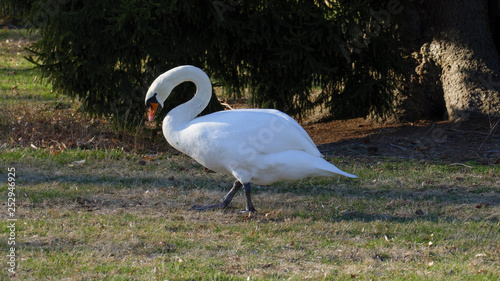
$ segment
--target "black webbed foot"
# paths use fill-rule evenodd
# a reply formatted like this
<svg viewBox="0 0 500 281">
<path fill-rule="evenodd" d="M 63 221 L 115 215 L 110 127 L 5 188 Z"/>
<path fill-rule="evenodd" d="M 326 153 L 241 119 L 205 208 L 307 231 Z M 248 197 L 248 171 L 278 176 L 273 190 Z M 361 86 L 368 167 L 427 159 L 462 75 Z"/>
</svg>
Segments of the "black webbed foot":
<svg viewBox="0 0 500 281">
<path fill-rule="evenodd" d="M 231 190 L 222 198 L 222 202 L 214 204 L 204 205 L 195 205 L 189 210 L 198 211 L 209 211 L 219 209 L 223 209 L 227 207 L 227 205 L 230 205 L 233 197 L 237 191 L 241 188 L 242 184 L 238 181 L 236 181 L 233 186 Z"/>
<path fill-rule="evenodd" d="M 227 205 L 222 202 L 220 203 L 205 205 L 196 205 L 192 206 L 189 210 L 196 211 L 209 211 L 219 209 L 224 209 Z"/>
</svg>

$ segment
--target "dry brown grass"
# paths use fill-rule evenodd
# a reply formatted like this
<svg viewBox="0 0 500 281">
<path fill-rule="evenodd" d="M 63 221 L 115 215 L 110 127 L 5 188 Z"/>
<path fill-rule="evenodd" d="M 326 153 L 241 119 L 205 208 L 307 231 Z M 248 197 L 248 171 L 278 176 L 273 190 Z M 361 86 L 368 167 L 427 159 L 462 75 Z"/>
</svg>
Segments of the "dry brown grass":
<svg viewBox="0 0 500 281">
<path fill-rule="evenodd" d="M 10 106 L 3 111 L 3 131 L 7 133 L 1 145 L 5 147 L 31 147 L 51 150 L 55 153 L 68 149 L 123 149 L 127 151 L 145 152 L 170 149 L 167 144 L 159 138 L 160 132 L 140 125 L 135 131 L 118 130 L 104 118 L 92 117 L 81 112 L 77 107 L 57 106 L 41 104 L 37 106 Z"/>
</svg>

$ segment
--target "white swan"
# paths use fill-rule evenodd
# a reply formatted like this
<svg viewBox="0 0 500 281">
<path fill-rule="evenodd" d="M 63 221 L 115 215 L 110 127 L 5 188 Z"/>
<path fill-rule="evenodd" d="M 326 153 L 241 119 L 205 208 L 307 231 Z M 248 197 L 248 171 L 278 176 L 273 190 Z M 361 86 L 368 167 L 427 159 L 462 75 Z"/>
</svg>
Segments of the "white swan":
<svg viewBox="0 0 500 281">
<path fill-rule="evenodd" d="M 342 175 L 353 178 L 358 176 L 344 172 L 325 160 L 305 130 L 291 117 L 277 110 L 265 109 L 243 109 L 222 111 L 195 118 L 208 104 L 212 94 L 211 82 L 206 74 L 200 69 L 193 66 L 178 66 L 157 77 L 150 87 L 145 98 L 149 113 L 149 121 L 153 120 L 155 113 L 163 107 L 164 102 L 176 86 L 185 81 L 192 81 L 197 87 L 196 94 L 191 100 L 172 109 L 165 117 L 162 127 L 164 135 L 171 146 L 193 158 L 208 169 L 218 172 L 231 174 L 237 179 L 232 188 L 220 203 L 211 205 L 193 206 L 194 210 L 207 210 L 226 207 L 240 188 L 244 186 L 246 197 L 246 211 L 255 212 L 251 199 L 251 190 L 250 183 L 265 185 L 284 180 L 297 180 L 305 177 Z"/>
</svg>

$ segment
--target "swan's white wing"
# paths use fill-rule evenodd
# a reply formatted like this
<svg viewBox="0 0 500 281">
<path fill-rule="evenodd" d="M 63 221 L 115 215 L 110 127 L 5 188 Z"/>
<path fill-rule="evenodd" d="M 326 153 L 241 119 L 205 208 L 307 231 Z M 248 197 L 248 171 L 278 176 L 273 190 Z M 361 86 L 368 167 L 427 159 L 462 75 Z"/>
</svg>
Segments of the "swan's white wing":
<svg viewBox="0 0 500 281">
<path fill-rule="evenodd" d="M 332 176 L 336 174 L 341 174 L 347 176 L 354 176 L 341 171 L 320 157 L 320 153 L 307 133 L 297 122 L 287 115 L 275 110 L 230 110 L 206 115 L 192 120 L 175 134 L 166 135 L 168 142 L 179 150 L 190 156 L 209 169 L 219 172 L 232 174 L 241 182 L 253 182 L 259 184 L 270 184 L 276 181 L 298 179 L 311 176 Z"/>
<path fill-rule="evenodd" d="M 303 150 L 315 156 L 322 156 L 312 139 L 300 124 L 299 124 L 292 118 L 288 115 L 280 111 L 271 109 L 266 110 L 264 111 L 269 111 L 270 114 L 274 114 L 282 118 L 287 122 L 289 126 L 293 127 L 295 130 L 290 129 L 293 131 L 297 131 L 302 137 L 302 142 L 301 142 L 304 148 Z M 252 111 L 252 109 L 251 109 L 247 111 Z"/>
<path fill-rule="evenodd" d="M 205 141 L 213 140 L 213 145 L 224 146 L 228 149 L 238 150 L 243 153 L 252 151 L 265 154 L 274 153 L 290 150 L 302 150 L 314 156 L 321 156 L 321 155 L 314 143 L 305 130 L 292 118 L 284 113 L 276 110 L 262 109 L 243 109 L 218 112 L 200 117 L 193 120 L 187 126 L 186 130 L 196 133 L 203 133 Z"/>
</svg>

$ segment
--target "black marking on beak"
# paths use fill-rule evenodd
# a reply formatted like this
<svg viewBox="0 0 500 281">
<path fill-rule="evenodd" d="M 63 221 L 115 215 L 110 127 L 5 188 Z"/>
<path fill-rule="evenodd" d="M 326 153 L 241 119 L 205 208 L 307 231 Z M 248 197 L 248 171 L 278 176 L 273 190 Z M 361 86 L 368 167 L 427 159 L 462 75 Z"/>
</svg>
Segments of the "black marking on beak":
<svg viewBox="0 0 500 281">
<path fill-rule="evenodd" d="M 147 100 L 146 105 L 148 108 L 148 117 L 149 121 L 151 121 L 153 120 L 156 113 L 156 112 L 161 111 L 162 107 L 158 101 L 156 97 L 157 97 L 157 93 L 155 93 L 152 97 Z"/>
</svg>

